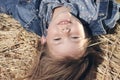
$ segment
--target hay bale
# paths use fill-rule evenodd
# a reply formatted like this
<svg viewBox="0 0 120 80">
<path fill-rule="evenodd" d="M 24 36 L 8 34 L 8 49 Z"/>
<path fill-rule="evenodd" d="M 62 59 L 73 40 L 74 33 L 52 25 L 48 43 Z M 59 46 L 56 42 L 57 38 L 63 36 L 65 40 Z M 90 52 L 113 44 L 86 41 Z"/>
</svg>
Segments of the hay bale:
<svg viewBox="0 0 120 80">
<path fill-rule="evenodd" d="M 96 53 L 95 56 L 96 56 L 94 60 L 94 64 L 93 64 L 94 66 L 92 70 L 91 69 L 91 74 L 94 74 L 94 76 L 93 80 L 120 80 L 120 26 L 118 23 L 115 28 L 116 29 L 114 29 L 108 32 L 113 33 L 111 34 L 99 36 L 96 38 L 99 40 L 96 40 L 97 42 L 93 44 L 92 43 L 92 47 L 96 46 L 95 47 L 99 45 L 99 49 L 96 49 Z"/>
<path fill-rule="evenodd" d="M 39 39 L 39 36 L 38 36 L 35 34 L 31 32 L 28 32 L 24 29 L 23 29 L 19 23 L 11 17 L 5 14 L 0 14 L 0 80 L 23 80 L 22 78 L 30 74 L 29 73 L 29 72 L 32 68 L 35 62 L 35 57 L 36 59 L 39 51 L 38 48 Z"/>
<path fill-rule="evenodd" d="M 103 50 L 104 54 L 105 55 L 101 56 L 104 60 L 102 63 L 102 64 L 99 65 L 98 70 L 98 75 L 101 75 L 101 78 L 98 80 L 120 80 L 120 27 L 119 23 L 116 27 L 116 32 L 114 34 L 104 35 L 106 36 L 101 36 L 99 37 L 102 43 L 100 45 L 101 49 Z"/>
</svg>

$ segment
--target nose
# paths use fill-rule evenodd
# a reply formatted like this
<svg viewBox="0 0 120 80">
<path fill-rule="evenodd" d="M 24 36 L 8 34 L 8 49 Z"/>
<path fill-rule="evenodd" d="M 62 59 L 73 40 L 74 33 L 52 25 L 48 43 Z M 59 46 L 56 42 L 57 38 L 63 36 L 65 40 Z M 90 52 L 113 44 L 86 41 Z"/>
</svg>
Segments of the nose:
<svg viewBox="0 0 120 80">
<path fill-rule="evenodd" d="M 69 33 L 71 29 L 68 27 L 64 27 L 64 29 L 63 27 L 61 31 L 64 33 Z"/>
<path fill-rule="evenodd" d="M 71 30 L 71 26 L 68 24 L 64 25 L 59 25 L 58 28 L 61 34 L 65 36 L 66 34 L 66 36 L 69 35 L 69 34 Z"/>
<path fill-rule="evenodd" d="M 64 37 L 68 37 L 70 33 L 71 30 L 70 27 L 66 27 L 62 28 L 60 32 Z"/>
</svg>

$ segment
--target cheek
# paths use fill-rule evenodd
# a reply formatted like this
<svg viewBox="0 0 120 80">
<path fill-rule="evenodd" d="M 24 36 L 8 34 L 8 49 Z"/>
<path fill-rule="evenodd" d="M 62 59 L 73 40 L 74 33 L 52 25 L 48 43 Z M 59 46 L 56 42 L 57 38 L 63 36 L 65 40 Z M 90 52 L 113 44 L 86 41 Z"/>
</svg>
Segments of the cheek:
<svg viewBox="0 0 120 80">
<path fill-rule="evenodd" d="M 87 54 L 87 53 L 86 49 L 84 49 L 80 51 L 79 55 L 76 56 L 79 58 L 81 58 L 86 56 Z"/>
<path fill-rule="evenodd" d="M 82 50 L 86 50 L 86 49 L 88 46 L 88 39 L 82 39 L 79 44 L 79 48 Z"/>
<path fill-rule="evenodd" d="M 78 51 L 77 51 L 75 56 L 78 58 L 82 57 L 87 54 L 86 52 L 88 45 L 88 40 L 86 39 L 85 39 L 81 40 L 81 41 L 78 46 L 79 46 L 78 49 Z"/>
<path fill-rule="evenodd" d="M 77 59 L 83 57 L 87 54 L 86 51 L 86 49 L 82 49 L 82 50 L 77 51 L 79 52 L 73 53 L 72 57 Z"/>
<path fill-rule="evenodd" d="M 79 24 L 77 23 L 73 25 L 73 30 L 74 32 L 83 36 L 85 36 L 85 31 L 83 27 L 79 22 Z"/>
<path fill-rule="evenodd" d="M 47 37 L 48 35 L 51 39 L 57 32 L 58 31 L 54 28 L 49 28 L 47 32 Z"/>
</svg>

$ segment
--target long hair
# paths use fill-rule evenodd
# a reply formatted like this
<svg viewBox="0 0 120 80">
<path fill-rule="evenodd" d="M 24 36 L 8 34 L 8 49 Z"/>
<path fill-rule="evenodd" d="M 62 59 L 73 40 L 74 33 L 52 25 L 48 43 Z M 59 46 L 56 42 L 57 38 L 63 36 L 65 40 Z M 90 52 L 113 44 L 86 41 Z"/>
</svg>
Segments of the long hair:
<svg viewBox="0 0 120 80">
<path fill-rule="evenodd" d="M 49 55 L 46 49 L 42 49 L 42 51 L 39 57 L 39 60 L 36 62 L 38 62 L 34 68 L 34 69 L 29 79 L 30 80 L 85 80 L 82 78 L 84 78 L 86 74 L 86 70 L 88 69 L 90 59 L 89 55 L 84 56 L 78 59 L 75 59 L 67 57 L 66 58 L 61 60 L 57 59 L 54 58 Z"/>
</svg>

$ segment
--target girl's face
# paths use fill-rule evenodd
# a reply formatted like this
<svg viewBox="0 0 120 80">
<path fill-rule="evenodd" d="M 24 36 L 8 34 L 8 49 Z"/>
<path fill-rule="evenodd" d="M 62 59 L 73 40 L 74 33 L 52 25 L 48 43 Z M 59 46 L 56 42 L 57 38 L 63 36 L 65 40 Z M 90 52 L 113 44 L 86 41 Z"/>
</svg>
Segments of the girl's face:
<svg viewBox="0 0 120 80">
<path fill-rule="evenodd" d="M 46 38 L 48 48 L 50 53 L 57 58 L 72 57 L 77 58 L 82 57 L 85 52 L 85 46 L 87 42 L 87 40 L 85 38 L 85 33 L 82 23 L 76 18 L 68 12 L 64 12 L 58 15 L 54 16 L 53 17 L 49 25 Z"/>
</svg>

